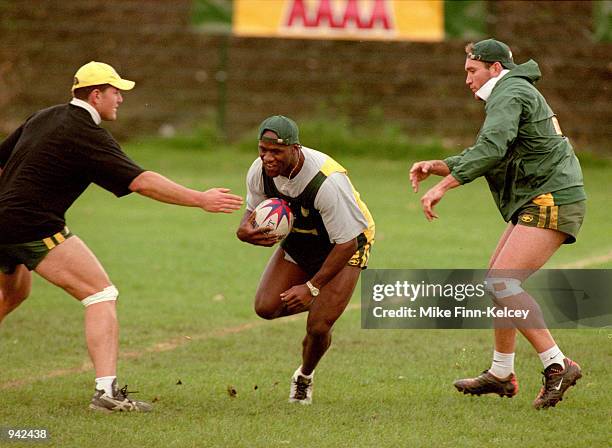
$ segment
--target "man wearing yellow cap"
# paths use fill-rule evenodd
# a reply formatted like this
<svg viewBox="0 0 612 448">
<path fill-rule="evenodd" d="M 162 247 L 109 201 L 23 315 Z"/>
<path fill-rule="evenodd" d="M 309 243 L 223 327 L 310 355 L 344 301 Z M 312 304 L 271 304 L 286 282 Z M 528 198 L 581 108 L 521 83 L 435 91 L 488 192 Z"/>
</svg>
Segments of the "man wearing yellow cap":
<svg viewBox="0 0 612 448">
<path fill-rule="evenodd" d="M 154 172 L 142 169 L 124 153 L 110 133 L 99 126 L 102 121 L 114 121 L 117 117 L 117 110 L 123 101 L 121 91 L 133 89 L 135 83 L 121 78 L 111 66 L 100 62 L 90 62 L 79 69 L 75 75 L 70 103 L 47 108 L 32 115 L 0 145 L 0 321 L 28 297 L 31 286 L 31 271 L 35 271 L 48 281 L 62 288 L 85 306 L 85 332 L 88 349 L 95 369 L 96 385 L 90 408 L 104 412 L 123 411 L 150 411 L 151 404 L 130 399 L 126 388 L 117 388 L 116 370 L 118 347 L 118 325 L 115 306 L 118 292 L 98 260 L 81 239 L 71 233 L 65 222 L 65 212 L 92 182 L 120 197 L 135 192 L 165 203 L 201 208 L 206 211 L 230 213 L 240 208 L 243 200 L 222 187 L 202 192 L 186 188 Z"/>
</svg>

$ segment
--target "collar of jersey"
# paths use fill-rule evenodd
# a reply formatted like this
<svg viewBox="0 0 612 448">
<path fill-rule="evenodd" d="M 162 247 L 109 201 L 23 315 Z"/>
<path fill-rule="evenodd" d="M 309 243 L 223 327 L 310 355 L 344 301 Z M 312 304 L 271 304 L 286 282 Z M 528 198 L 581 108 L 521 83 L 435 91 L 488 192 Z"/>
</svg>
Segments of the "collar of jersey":
<svg viewBox="0 0 612 448">
<path fill-rule="evenodd" d="M 70 102 L 70 104 L 83 108 L 89 112 L 93 120 L 96 125 L 100 125 L 101 121 L 101 117 L 99 113 L 92 105 L 87 102 L 77 98 L 73 98 Z"/>
<path fill-rule="evenodd" d="M 510 70 L 505 69 L 500 72 L 499 76 L 489 79 L 475 94 L 484 101 L 486 102 L 490 96 L 494 87 L 498 81 L 502 79 Z"/>
</svg>

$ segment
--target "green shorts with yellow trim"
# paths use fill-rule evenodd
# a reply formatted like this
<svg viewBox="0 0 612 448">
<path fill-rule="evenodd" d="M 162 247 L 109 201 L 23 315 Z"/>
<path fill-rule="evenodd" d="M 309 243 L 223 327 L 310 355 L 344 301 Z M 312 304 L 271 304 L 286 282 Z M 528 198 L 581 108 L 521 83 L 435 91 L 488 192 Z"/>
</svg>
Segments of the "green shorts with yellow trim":
<svg viewBox="0 0 612 448">
<path fill-rule="evenodd" d="M 586 200 L 582 200 L 574 203 L 559 205 L 552 205 L 549 201 L 543 200 L 544 194 L 521 207 L 512 217 L 512 223 L 531 227 L 543 228 L 555 230 L 565 233 L 567 237 L 563 244 L 573 244 L 575 241 L 584 219 L 586 208 Z"/>
<path fill-rule="evenodd" d="M 25 265 L 30 270 L 34 270 L 38 265 L 53 248 L 60 244 L 73 235 L 66 226 L 64 229 L 51 236 L 38 240 L 24 243 L 6 244 L 0 244 L 0 271 L 5 274 L 10 274 L 14 273 L 17 266 L 21 264 Z"/>
</svg>

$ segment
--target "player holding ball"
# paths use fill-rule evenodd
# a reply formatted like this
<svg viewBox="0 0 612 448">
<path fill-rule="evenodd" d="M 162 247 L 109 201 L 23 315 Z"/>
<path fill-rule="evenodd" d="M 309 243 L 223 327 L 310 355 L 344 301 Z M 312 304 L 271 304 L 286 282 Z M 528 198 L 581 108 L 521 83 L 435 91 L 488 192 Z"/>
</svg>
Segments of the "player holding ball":
<svg viewBox="0 0 612 448">
<path fill-rule="evenodd" d="M 236 234 L 240 240 L 251 244 L 270 247 L 279 241 L 279 237 L 271 232 L 269 227 L 256 227 L 254 209 L 267 198 L 279 198 L 288 202 L 295 218 L 291 231 L 271 257 L 262 277 L 255 296 L 255 311 L 263 319 L 272 319 L 308 311 L 306 335 L 303 341 L 302 363 L 292 377 L 289 401 L 311 405 L 314 369 L 331 344 L 331 329 L 349 302 L 362 269 L 366 268 L 375 231 L 374 221 L 367 207 L 353 187 L 344 168 L 326 154 L 300 145 L 298 127 L 294 121 L 284 116 L 271 116 L 261 123 L 258 134 L 259 157 L 252 164 L 247 175 L 247 209 Z"/>
</svg>

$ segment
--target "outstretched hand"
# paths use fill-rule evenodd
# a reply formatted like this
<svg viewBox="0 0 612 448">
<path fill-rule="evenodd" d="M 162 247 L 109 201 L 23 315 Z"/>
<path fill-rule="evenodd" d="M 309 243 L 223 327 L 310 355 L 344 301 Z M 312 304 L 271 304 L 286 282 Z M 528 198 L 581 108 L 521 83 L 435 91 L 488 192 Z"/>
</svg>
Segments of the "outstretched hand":
<svg viewBox="0 0 612 448">
<path fill-rule="evenodd" d="M 230 193 L 231 190 L 226 188 L 212 188 L 202 193 L 200 206 L 206 211 L 214 213 L 231 213 L 241 208 L 243 201 L 241 197 Z"/>
<path fill-rule="evenodd" d="M 424 196 L 421 199 L 421 203 L 423 211 L 427 220 L 430 221 L 434 221 L 432 220 L 439 217 L 433 210 L 434 206 L 438 204 L 446 192 L 437 186 L 434 186 L 426 192 Z"/>
<path fill-rule="evenodd" d="M 431 173 L 434 164 L 430 161 L 415 162 L 410 170 L 410 180 L 414 193 L 418 192 L 419 181 L 420 182 L 426 179 Z"/>
<path fill-rule="evenodd" d="M 445 161 L 439 160 L 431 160 L 414 163 L 410 171 L 410 178 L 414 193 L 418 192 L 419 183 L 428 177 L 432 174 L 445 177 L 440 182 L 426 192 L 421 199 L 421 205 L 426 218 L 431 221 L 439 216 L 432 210 L 440 201 L 446 192 L 450 189 L 455 188 L 461 185 L 457 179 L 452 175 L 448 166 Z"/>
</svg>

